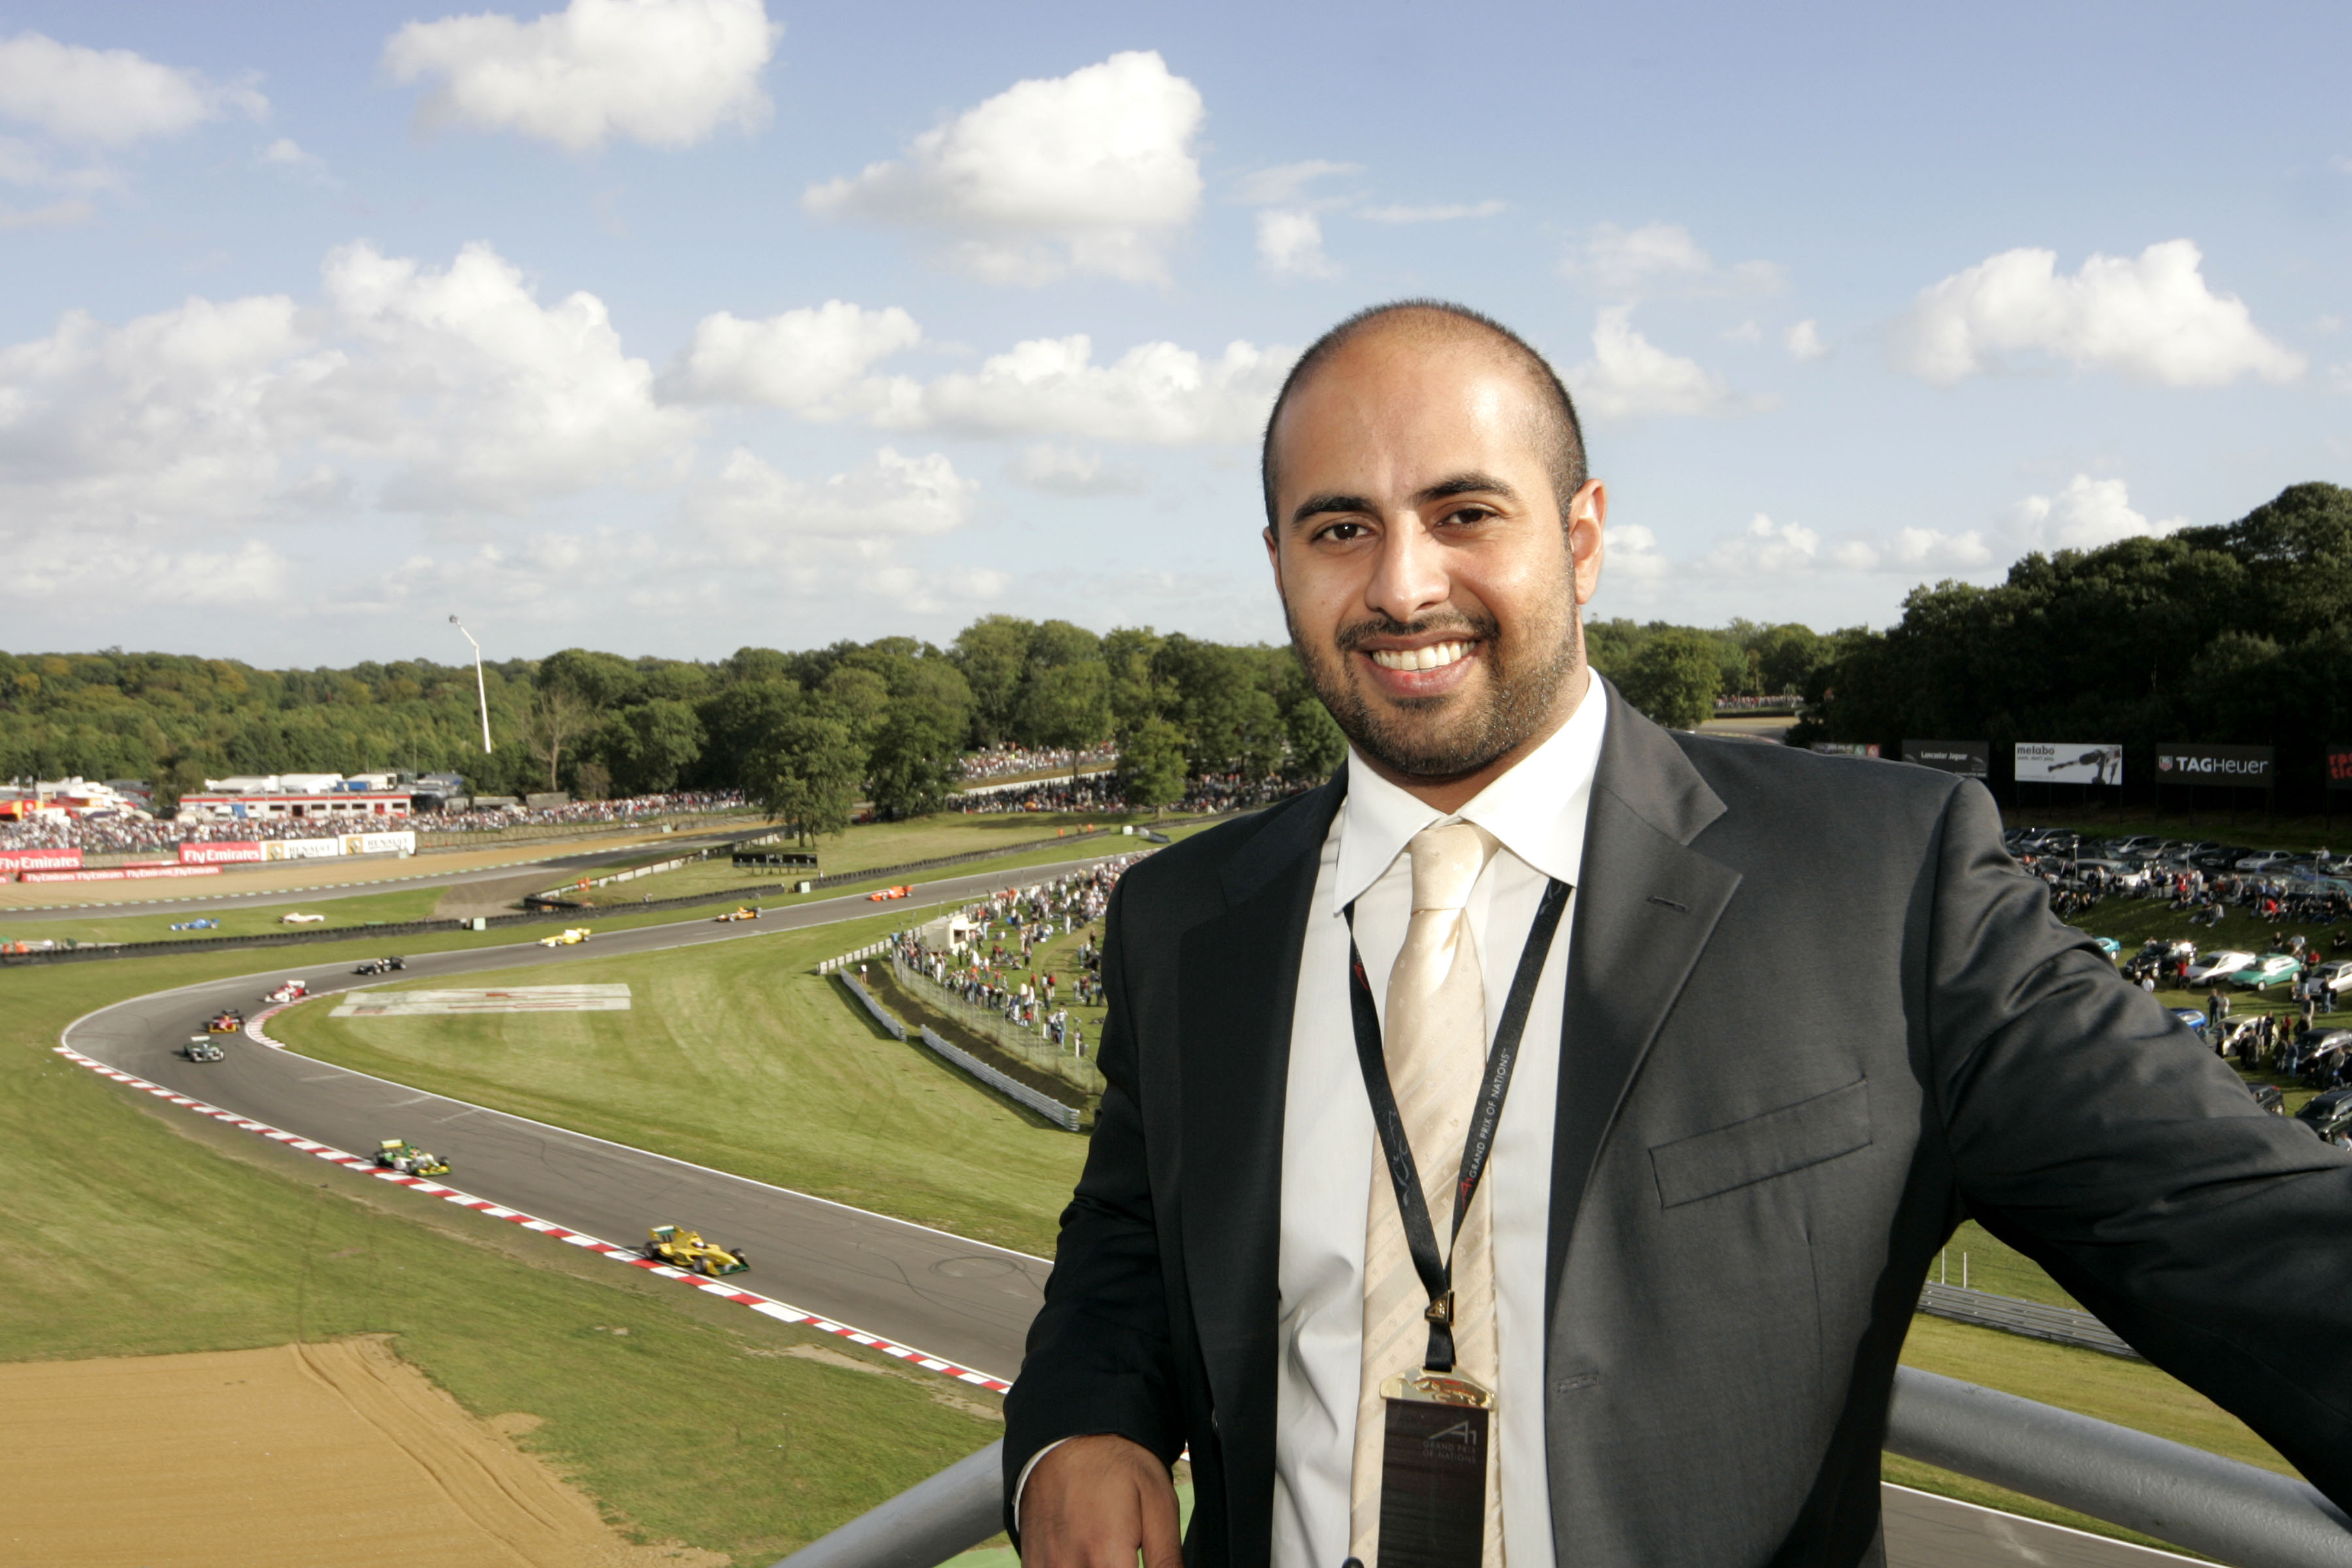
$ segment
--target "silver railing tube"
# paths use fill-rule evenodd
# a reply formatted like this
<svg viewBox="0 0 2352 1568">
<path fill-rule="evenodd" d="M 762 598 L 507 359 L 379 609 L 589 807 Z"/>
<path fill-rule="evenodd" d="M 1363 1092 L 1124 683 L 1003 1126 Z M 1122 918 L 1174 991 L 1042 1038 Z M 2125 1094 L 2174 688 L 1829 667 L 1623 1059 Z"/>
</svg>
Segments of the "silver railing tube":
<svg viewBox="0 0 2352 1568">
<path fill-rule="evenodd" d="M 1000 1440 L 923 1481 L 780 1561 L 775 1568 L 933 1568 L 1001 1531 L 1003 1508 L 1003 1444 Z"/>
<path fill-rule="evenodd" d="M 1951 1378 L 1906 1367 L 1898 1370 L 1885 1447 L 1890 1452 L 1999 1485 L 2218 1559 L 2237 1568 L 2352 1568 L 2352 1521 L 2307 1483 L 2158 1437 Z"/>
</svg>

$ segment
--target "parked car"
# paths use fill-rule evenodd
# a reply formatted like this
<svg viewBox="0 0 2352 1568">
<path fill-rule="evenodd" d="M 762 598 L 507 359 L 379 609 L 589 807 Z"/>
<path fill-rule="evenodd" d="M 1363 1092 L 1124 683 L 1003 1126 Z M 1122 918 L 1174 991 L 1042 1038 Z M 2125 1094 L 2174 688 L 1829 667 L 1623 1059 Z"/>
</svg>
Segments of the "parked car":
<svg viewBox="0 0 2352 1568">
<path fill-rule="evenodd" d="M 2096 936 L 2092 939 L 2103 954 L 2112 961 L 2118 959 L 2121 952 L 2121 944 L 2119 941 L 2111 937 Z"/>
<path fill-rule="evenodd" d="M 2311 980 L 2331 995 L 2340 995 L 2352 989 L 2352 962 L 2336 961 L 2319 963 L 2312 972 Z"/>
<path fill-rule="evenodd" d="M 2200 954 L 2190 962 L 2187 976 L 2189 984 L 2216 984 L 2259 961 L 2256 954 L 2243 950 L 2219 950 Z"/>
<path fill-rule="evenodd" d="M 2272 1115 L 2283 1117 L 2286 1115 L 2283 1091 L 2273 1085 L 2263 1083 L 2250 1083 L 2248 1087 L 2258 1106 Z"/>
<path fill-rule="evenodd" d="M 2174 1017 L 2185 1026 L 2202 1038 L 2207 1029 L 2209 1021 L 2205 1013 L 2201 1009 L 2187 1008 L 2175 1008 L 2169 1010 Z"/>
<path fill-rule="evenodd" d="M 2189 858 L 2192 867 L 2209 871 L 2226 871 L 2234 868 L 2239 860 L 2255 852 L 2248 846 L 2218 846 L 2192 851 Z"/>
<path fill-rule="evenodd" d="M 2242 872 L 2257 873 L 2284 869 L 2294 858 L 2288 852 L 2282 850 L 2263 850 L 2245 855 L 2235 863 L 2234 869 Z"/>
<path fill-rule="evenodd" d="M 2294 1119 L 2306 1126 L 2323 1141 L 2352 1149 L 2352 1089 L 2334 1089 L 2315 1096 L 2297 1112 Z"/>
<path fill-rule="evenodd" d="M 2227 976 L 2228 983 L 2240 988 L 2264 992 L 2273 986 L 2290 984 L 2300 972 L 2301 961 L 2292 953 L 2274 952 L 2265 954 Z"/>
</svg>

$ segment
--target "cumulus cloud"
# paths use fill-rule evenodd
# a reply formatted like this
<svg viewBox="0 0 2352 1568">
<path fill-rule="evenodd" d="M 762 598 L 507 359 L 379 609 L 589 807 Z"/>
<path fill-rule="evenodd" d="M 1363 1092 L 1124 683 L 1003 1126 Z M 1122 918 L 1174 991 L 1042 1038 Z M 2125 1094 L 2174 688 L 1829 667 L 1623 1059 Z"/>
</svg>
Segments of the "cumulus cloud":
<svg viewBox="0 0 2352 1568">
<path fill-rule="evenodd" d="M 72 226 L 89 221 L 96 213 L 93 205 L 86 200 L 68 199 L 31 208 L 19 209 L 0 205 L 0 231 Z"/>
<path fill-rule="evenodd" d="M 2053 496 L 2030 495 L 2016 505 L 2006 521 L 2006 531 L 2021 548 L 2031 550 L 2094 549 L 2129 538 L 2168 533 L 2186 525 L 2188 519 L 2179 516 L 2155 523 L 2130 505 L 2126 483 L 2121 479 L 2096 479 L 2079 473 Z"/>
<path fill-rule="evenodd" d="M 1370 221 L 1395 225 L 1452 222 L 1496 216 L 1507 210 L 1507 204 L 1499 200 L 1489 199 L 1471 204 L 1421 205 L 1392 205 L 1363 208 L 1356 215 Z"/>
<path fill-rule="evenodd" d="M 1171 447 L 1255 441 L 1295 351 L 1234 342 L 1214 360 L 1167 342 L 1144 342 L 1108 364 L 1094 362 L 1090 338 L 1080 335 L 1027 341 L 985 361 L 977 371 L 950 373 L 922 386 L 918 399 L 877 416 L 877 423 L 936 426 L 966 434 L 1039 436 Z"/>
<path fill-rule="evenodd" d="M 875 363 L 920 343 L 922 332 L 910 314 L 896 306 L 873 310 L 836 300 L 760 320 L 745 320 L 722 311 L 706 317 L 697 325 L 691 342 L 663 378 L 664 394 L 679 401 L 761 405 L 783 408 L 805 417 L 827 420 L 848 413 L 884 410 L 911 395 L 911 384 L 868 375 Z"/>
<path fill-rule="evenodd" d="M 1656 221 L 1629 230 L 1606 222 L 1570 246 L 1562 264 L 1564 273 L 1605 295 L 1637 298 L 1663 291 L 1705 293 L 1769 292 L 1784 281 L 1780 268 L 1759 259 L 1720 268 L 1684 226 Z"/>
<path fill-rule="evenodd" d="M 803 205 L 815 216 L 905 226 L 940 234 L 950 263 L 991 283 L 1039 285 L 1076 272 L 1147 282 L 1166 279 L 1166 249 L 1197 210 L 1202 184 L 1193 146 L 1205 110 L 1193 84 L 1171 73 L 1157 52 L 1126 52 L 1059 79 L 1026 79 L 914 140 L 902 161 L 872 163 L 858 174 L 808 188 Z"/>
<path fill-rule="evenodd" d="M 1761 406 L 1733 393 L 1722 375 L 1687 359 L 1656 347 L 1633 326 L 1629 306 L 1613 306 L 1600 311 L 1592 337 L 1593 357 L 1568 371 L 1564 377 L 1580 409 L 1604 418 L 1662 416 L 1727 416 Z"/>
<path fill-rule="evenodd" d="M 694 487 L 687 498 L 686 515 L 731 563 L 759 562 L 787 553 L 810 538 L 877 544 L 891 539 L 931 537 L 951 531 L 968 521 L 979 484 L 957 475 L 949 458 L 938 453 L 908 458 L 886 446 L 868 462 L 815 483 L 796 479 L 781 472 L 747 449 L 737 447 L 715 479 Z"/>
<path fill-rule="evenodd" d="M 1800 321 L 1789 329 L 1783 339 L 1789 354 L 1799 363 L 1809 363 L 1826 357 L 1831 352 L 1830 345 L 1821 337 L 1816 321 L 1809 319 Z"/>
<path fill-rule="evenodd" d="M 221 83 L 193 70 L 163 65 L 126 49 L 99 49 L 60 43 L 41 34 L 28 32 L 0 40 L 0 115 L 30 125 L 63 142 L 113 148 L 152 138 L 173 136 L 233 110 L 257 117 L 267 110 L 267 100 L 247 82 Z"/>
<path fill-rule="evenodd" d="M 1139 493 L 1149 488 L 1145 474 L 1130 466 L 1110 464 L 1098 455 L 1052 443 L 1036 443 L 1026 447 L 1011 468 L 1013 478 L 1023 486 L 1049 494 L 1076 498 Z"/>
<path fill-rule="evenodd" d="M 1336 275 L 1338 269 L 1324 253 L 1321 226 L 1316 214 L 1306 209 L 1264 209 L 1256 215 L 1256 239 L 1261 267 L 1276 277 L 1328 278 Z"/>
<path fill-rule="evenodd" d="M 257 156 L 257 163 L 289 180 L 320 185 L 334 185 L 338 183 L 330 173 L 325 159 L 302 148 L 291 139 L 280 137 L 268 143 Z"/>
<path fill-rule="evenodd" d="M 2201 275 L 2201 252 L 2191 240 L 2177 239 L 2150 246 L 2136 258 L 2092 255 L 2074 276 L 2061 275 L 2051 250 L 2021 248 L 2002 252 L 1923 289 L 1895 326 L 1888 345 L 1895 368 L 1940 386 L 2008 369 L 2011 356 L 2041 355 L 2083 369 L 2109 371 L 2137 380 L 2175 387 L 2221 386 L 2249 376 L 2275 383 L 2294 380 L 2305 369 L 2305 359 L 2256 329 L 2247 306 L 2234 295 L 2214 294 Z"/>
<path fill-rule="evenodd" d="M 690 146 L 730 126 L 750 132 L 767 123 L 773 108 L 760 82 L 783 29 L 768 19 L 762 0 L 571 0 L 565 8 L 525 23 L 505 14 L 487 13 L 406 24 L 386 42 L 384 68 L 399 83 L 436 82 L 417 110 L 420 125 L 515 132 L 576 153 L 593 150 L 616 138 L 668 149 Z"/>
</svg>

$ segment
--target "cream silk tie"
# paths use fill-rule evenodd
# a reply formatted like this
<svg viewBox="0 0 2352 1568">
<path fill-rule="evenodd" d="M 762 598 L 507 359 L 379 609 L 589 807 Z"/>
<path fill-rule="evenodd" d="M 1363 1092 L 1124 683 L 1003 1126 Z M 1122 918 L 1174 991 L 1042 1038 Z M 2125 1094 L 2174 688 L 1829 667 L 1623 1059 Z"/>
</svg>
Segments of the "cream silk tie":
<svg viewBox="0 0 2352 1568">
<path fill-rule="evenodd" d="M 1451 1225 L 1454 1184 L 1486 1055 L 1486 1016 L 1480 955 L 1464 906 L 1498 841 L 1474 824 L 1459 822 L 1425 828 L 1409 841 L 1412 889 L 1411 919 L 1387 987 L 1383 1048 L 1393 1091 L 1441 1247 Z M 1363 1345 L 1350 1493 L 1350 1555 L 1376 1568 L 1385 1415 L 1381 1380 L 1421 1370 L 1428 1341 L 1428 1296 L 1411 1259 L 1390 1176 L 1376 1145 L 1370 1186 L 1364 1275 Z M 1499 1385 L 1489 1184 L 1482 1181 L 1452 1251 L 1456 1371 L 1491 1391 Z M 1496 1443 L 1489 1442 L 1484 1568 L 1500 1568 L 1504 1562 Z"/>
</svg>

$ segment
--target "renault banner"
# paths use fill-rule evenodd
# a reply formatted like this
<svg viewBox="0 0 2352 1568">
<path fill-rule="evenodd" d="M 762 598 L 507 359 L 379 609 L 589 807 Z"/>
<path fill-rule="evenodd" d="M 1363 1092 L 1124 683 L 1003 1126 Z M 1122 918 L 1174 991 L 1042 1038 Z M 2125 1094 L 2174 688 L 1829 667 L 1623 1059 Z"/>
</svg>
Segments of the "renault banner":
<svg viewBox="0 0 2352 1568">
<path fill-rule="evenodd" d="M 2267 788 L 2273 781 L 2274 749 L 2270 746 L 2159 744 L 2157 758 L 2157 776 L 2158 784 Z"/>
<path fill-rule="evenodd" d="M 2038 782 L 2083 784 L 2120 785 L 2123 781 L 2123 747 L 2121 743 L 2086 742 L 2018 742 L 2015 747 L 2015 778 L 2019 783 Z"/>
<path fill-rule="evenodd" d="M 1904 762 L 1931 767 L 1967 777 L 1984 778 L 1990 774 L 1990 742 L 1984 741 L 1949 741 L 1905 739 L 1901 746 L 1901 758 Z"/>
<path fill-rule="evenodd" d="M 343 842 L 340 837 L 303 838 L 268 841 L 264 844 L 265 858 L 271 861 L 282 861 L 315 858 L 338 858 L 344 854 Z"/>
</svg>

